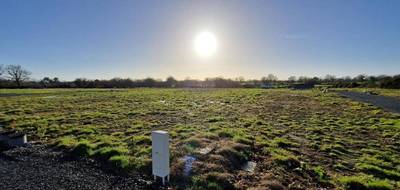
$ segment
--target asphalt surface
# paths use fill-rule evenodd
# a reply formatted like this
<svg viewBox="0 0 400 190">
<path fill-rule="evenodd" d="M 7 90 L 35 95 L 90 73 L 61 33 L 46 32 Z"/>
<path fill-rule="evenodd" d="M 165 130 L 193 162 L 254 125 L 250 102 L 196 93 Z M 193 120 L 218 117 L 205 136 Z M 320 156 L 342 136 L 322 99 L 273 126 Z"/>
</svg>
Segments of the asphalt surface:
<svg viewBox="0 0 400 190">
<path fill-rule="evenodd" d="M 139 176 L 135 177 L 130 175 L 118 175 L 111 172 L 107 172 L 101 168 L 100 164 L 92 160 L 74 159 L 69 157 L 62 152 L 50 149 L 43 146 L 35 145 L 36 146 L 20 147 L 0 152 L 0 190 L 17 189 L 43 190 L 50 189 L 80 189 L 78 190 L 88 189 L 159 189 L 152 182 L 152 181 Z"/>
<path fill-rule="evenodd" d="M 375 95 L 359 92 L 340 91 L 342 92 L 338 92 L 339 95 L 358 101 L 372 104 L 385 110 L 388 111 L 396 113 L 400 113 L 400 99 L 398 98 L 385 96 L 379 95 Z"/>
</svg>

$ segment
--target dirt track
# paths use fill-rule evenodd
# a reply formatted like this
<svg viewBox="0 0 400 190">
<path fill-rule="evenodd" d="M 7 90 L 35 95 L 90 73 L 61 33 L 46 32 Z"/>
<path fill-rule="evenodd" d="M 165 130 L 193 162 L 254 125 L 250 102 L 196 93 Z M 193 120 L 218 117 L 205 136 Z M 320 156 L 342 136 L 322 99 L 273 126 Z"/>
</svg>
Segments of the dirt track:
<svg viewBox="0 0 400 190">
<path fill-rule="evenodd" d="M 359 92 L 355 92 L 343 91 L 342 92 L 338 92 L 338 94 L 351 99 L 362 102 L 369 103 L 370 103 L 385 110 L 397 113 L 400 113 L 400 99 L 393 97 L 384 96 L 378 95 L 373 95 Z"/>
</svg>

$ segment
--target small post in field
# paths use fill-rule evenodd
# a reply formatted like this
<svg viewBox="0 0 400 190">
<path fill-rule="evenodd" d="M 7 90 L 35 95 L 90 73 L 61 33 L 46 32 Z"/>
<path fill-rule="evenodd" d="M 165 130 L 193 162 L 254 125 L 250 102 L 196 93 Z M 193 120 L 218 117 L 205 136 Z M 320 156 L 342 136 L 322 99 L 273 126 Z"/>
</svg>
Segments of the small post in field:
<svg viewBox="0 0 400 190">
<path fill-rule="evenodd" d="M 169 175 L 170 171 L 169 162 L 169 137 L 168 132 L 159 130 L 157 131 L 152 131 L 152 170 L 155 180 L 157 176 L 162 178 L 163 186 L 165 183 L 165 177 L 167 177 L 167 181 L 169 181 Z"/>
<path fill-rule="evenodd" d="M 27 144 L 27 135 L 22 133 L 16 133 L 12 135 L 10 135 L 9 141 L 8 139 L 8 144 L 11 146 L 22 146 Z"/>
</svg>

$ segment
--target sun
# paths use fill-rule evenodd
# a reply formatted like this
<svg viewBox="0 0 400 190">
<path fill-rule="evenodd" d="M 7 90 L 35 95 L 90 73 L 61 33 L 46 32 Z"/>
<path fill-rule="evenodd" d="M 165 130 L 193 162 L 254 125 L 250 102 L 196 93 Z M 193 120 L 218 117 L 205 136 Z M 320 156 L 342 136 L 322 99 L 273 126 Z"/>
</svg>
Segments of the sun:
<svg viewBox="0 0 400 190">
<path fill-rule="evenodd" d="M 196 35 L 193 42 L 195 52 L 200 56 L 203 57 L 209 57 L 215 53 L 218 47 L 218 44 L 216 36 L 212 33 L 207 31 L 205 31 Z"/>
</svg>

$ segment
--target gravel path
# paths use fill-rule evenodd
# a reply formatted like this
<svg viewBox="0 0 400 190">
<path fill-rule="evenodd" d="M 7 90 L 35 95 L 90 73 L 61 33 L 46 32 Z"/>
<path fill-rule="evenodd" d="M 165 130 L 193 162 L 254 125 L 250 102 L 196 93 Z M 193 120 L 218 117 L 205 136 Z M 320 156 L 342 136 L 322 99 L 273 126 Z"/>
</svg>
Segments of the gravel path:
<svg viewBox="0 0 400 190">
<path fill-rule="evenodd" d="M 365 93 L 358 92 L 340 91 L 342 92 L 338 92 L 338 94 L 351 99 L 362 102 L 370 103 L 385 110 L 397 113 L 400 113 L 400 99 L 398 98 L 385 96 L 379 95 L 373 95 Z"/>
<path fill-rule="evenodd" d="M 100 189 L 158 189 L 151 181 L 147 181 L 140 177 L 133 177 L 121 176 L 106 172 L 100 168 L 99 164 L 94 161 L 88 160 L 78 160 L 69 158 L 61 152 L 55 151 L 35 144 L 34 146 L 20 147 L 5 151 L 0 153 L 0 190 L 17 189 L 31 190 L 36 189 L 40 190 L 51 189 Z"/>
</svg>

